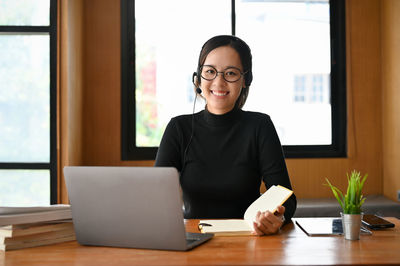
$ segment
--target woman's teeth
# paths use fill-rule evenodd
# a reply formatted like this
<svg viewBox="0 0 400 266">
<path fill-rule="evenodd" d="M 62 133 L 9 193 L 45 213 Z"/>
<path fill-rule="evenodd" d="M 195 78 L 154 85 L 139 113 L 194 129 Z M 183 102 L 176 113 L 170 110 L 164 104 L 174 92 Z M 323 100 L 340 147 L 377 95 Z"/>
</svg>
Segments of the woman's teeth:
<svg viewBox="0 0 400 266">
<path fill-rule="evenodd" d="M 217 96 L 224 96 L 228 94 L 227 90 L 226 92 L 221 92 L 211 91 L 212 93 L 213 94 Z"/>
</svg>

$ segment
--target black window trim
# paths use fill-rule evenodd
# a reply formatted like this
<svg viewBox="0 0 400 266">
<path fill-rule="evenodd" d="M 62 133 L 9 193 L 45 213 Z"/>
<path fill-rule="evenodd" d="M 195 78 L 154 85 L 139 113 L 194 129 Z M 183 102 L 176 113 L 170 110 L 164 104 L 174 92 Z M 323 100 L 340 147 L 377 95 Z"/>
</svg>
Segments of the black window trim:
<svg viewBox="0 0 400 266">
<path fill-rule="evenodd" d="M 346 61 L 345 0 L 330 0 L 331 62 L 331 101 L 332 115 L 331 119 L 332 133 L 332 145 L 283 145 L 284 154 L 286 158 L 324 158 L 347 157 L 347 119 L 346 96 Z M 135 26 L 134 19 L 135 9 L 134 0 L 121 0 L 121 154 L 122 160 L 154 160 L 156 155 L 157 147 L 136 147 L 136 122 L 135 79 L 134 75 L 135 71 Z M 231 0 L 232 12 L 232 34 L 235 35 L 235 0 Z"/>
<path fill-rule="evenodd" d="M 58 200 L 57 159 L 57 0 L 50 0 L 50 8 L 49 12 L 50 18 L 50 26 L 0 26 L 0 34 L 35 35 L 42 33 L 45 34 L 49 34 L 50 62 L 49 61 L 50 73 L 50 128 L 50 163 L 19 162 L 17 163 L 9 162 L 0 162 L 0 170 L 50 170 L 50 204 L 56 204 Z"/>
</svg>

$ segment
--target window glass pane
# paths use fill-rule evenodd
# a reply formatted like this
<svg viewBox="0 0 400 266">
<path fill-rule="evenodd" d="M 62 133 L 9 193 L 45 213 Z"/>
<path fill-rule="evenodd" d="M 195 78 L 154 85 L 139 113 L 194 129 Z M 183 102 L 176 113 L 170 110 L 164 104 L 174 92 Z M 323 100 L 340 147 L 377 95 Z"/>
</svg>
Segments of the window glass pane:
<svg viewBox="0 0 400 266">
<path fill-rule="evenodd" d="M 29 206 L 46 205 L 50 204 L 50 170 L 0 170 L 0 206 Z"/>
<path fill-rule="evenodd" d="M 0 25 L 2 26 L 6 25 L 13 26 L 25 25 L 32 26 L 49 26 L 49 16 L 50 0 L 0 0 Z"/>
<path fill-rule="evenodd" d="M 194 95 L 192 80 L 192 75 L 196 70 L 198 57 L 202 44 L 208 39 L 215 35 L 224 34 L 231 34 L 231 0 L 204 0 L 200 1 L 188 0 L 174 0 L 170 1 L 160 0 L 135 0 L 135 13 L 136 69 L 136 146 L 158 146 L 166 125 L 173 116 L 192 112 Z M 199 103 L 198 108 L 203 108 Z"/>
<path fill-rule="evenodd" d="M 237 35 L 247 41 L 253 51 L 253 70 L 254 78 L 246 105 L 243 109 L 258 111 L 269 114 L 274 122 L 283 145 L 331 145 L 331 115 L 330 92 L 330 26 L 329 1 L 254 1 L 237 1 L 236 12 L 236 31 Z"/>
<path fill-rule="evenodd" d="M 49 93 L 49 35 L 40 35 L 36 36 L 30 35 L 0 35 L 0 162 L 49 162 L 50 140 Z"/>
</svg>

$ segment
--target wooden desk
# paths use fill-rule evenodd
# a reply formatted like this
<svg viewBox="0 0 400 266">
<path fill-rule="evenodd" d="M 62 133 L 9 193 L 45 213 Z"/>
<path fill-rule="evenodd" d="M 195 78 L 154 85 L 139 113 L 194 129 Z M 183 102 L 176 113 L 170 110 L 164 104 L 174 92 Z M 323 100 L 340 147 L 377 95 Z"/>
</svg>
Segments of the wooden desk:
<svg viewBox="0 0 400 266">
<path fill-rule="evenodd" d="M 0 251 L 0 265 L 265 265 L 269 264 L 278 265 L 307 265 L 324 264 L 328 265 L 349 264 L 400 264 L 400 220 L 393 218 L 387 218 L 397 226 L 393 229 L 378 231 L 374 231 L 372 236 L 361 236 L 360 241 L 349 241 L 340 236 L 322 237 L 308 237 L 294 224 L 286 225 L 278 235 L 262 237 L 251 236 L 243 237 L 215 237 L 208 242 L 188 252 L 179 252 L 118 248 L 79 246 L 75 241 L 55 245 L 5 252 Z M 186 224 L 187 230 L 191 232 L 198 232 L 197 227 L 198 220 L 187 220 Z"/>
</svg>

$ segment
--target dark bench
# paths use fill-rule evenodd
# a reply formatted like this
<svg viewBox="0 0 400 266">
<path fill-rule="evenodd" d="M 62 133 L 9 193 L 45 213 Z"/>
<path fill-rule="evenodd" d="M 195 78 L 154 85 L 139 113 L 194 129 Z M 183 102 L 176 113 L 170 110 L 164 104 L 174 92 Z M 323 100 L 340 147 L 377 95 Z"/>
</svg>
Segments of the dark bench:
<svg viewBox="0 0 400 266">
<path fill-rule="evenodd" d="M 315 198 L 311 199 L 297 199 L 297 209 L 295 213 L 294 217 L 339 217 L 340 215 L 341 209 L 339 204 L 335 198 Z M 400 218 L 400 203 L 389 199 L 382 195 L 367 195 L 365 202 L 363 206 L 363 212 L 366 214 L 375 214 L 379 216 L 394 217 Z"/>
</svg>

